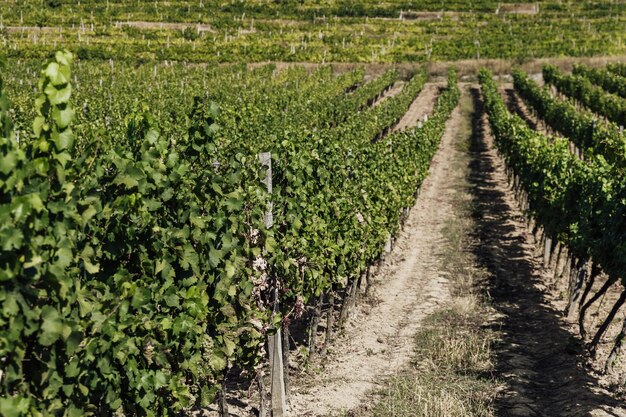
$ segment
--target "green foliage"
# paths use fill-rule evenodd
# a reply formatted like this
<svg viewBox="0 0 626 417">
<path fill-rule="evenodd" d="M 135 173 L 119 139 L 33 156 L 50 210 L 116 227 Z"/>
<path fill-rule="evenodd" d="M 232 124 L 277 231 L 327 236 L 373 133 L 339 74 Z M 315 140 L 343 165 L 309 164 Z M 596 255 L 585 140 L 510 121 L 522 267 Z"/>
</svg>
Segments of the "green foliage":
<svg viewBox="0 0 626 417">
<path fill-rule="evenodd" d="M 543 120 L 554 129 L 567 137 L 580 148 L 587 153 L 601 155 L 610 163 L 622 168 L 626 167 L 626 138 L 618 125 L 603 120 L 594 113 L 584 110 L 579 110 L 572 100 L 561 100 L 552 96 L 547 88 L 541 88 L 525 74 L 518 70 L 513 73 L 515 89 L 539 116 Z"/>
<path fill-rule="evenodd" d="M 528 194 L 531 213 L 544 228 L 549 235 L 566 244 L 574 256 L 584 258 L 592 257 L 607 274 L 625 277 L 626 267 L 623 256 L 626 231 L 623 219 L 626 189 L 622 168 L 609 165 L 603 157 L 592 154 L 586 156 L 584 161 L 570 153 L 567 138 L 549 138 L 529 128 L 523 120 L 507 111 L 490 73 L 484 70 L 480 74 L 483 95 L 498 148 Z M 518 73 L 518 84 L 523 81 Z"/>
<path fill-rule="evenodd" d="M 579 76 L 563 74 L 558 68 L 552 66 L 546 66 L 542 69 L 545 82 L 553 85 L 562 93 L 577 100 L 582 104 L 591 110 L 605 117 L 609 120 L 622 126 L 626 126 L 626 99 L 613 94 L 608 93 L 601 88 L 594 85 L 587 79 Z"/>
<path fill-rule="evenodd" d="M 332 0 L 317 2 L 295 0 L 283 1 L 254 0 L 250 1 L 180 0 L 175 2 L 82 0 L 63 4 L 54 8 L 44 6 L 47 2 L 0 0 L 4 26 L 38 26 L 61 27 L 61 31 L 7 30 L 5 38 L 16 48 L 6 48 L 10 57 L 45 59 L 60 43 L 84 59 L 110 59 L 133 62 L 148 60 L 196 62 L 408 62 L 473 59 L 479 54 L 483 58 L 500 58 L 521 61 L 542 57 L 623 55 L 626 51 L 623 35 L 625 7 L 622 1 L 600 0 L 592 3 L 577 1 L 507 2 L 483 0 L 469 2 L 432 0 L 418 2 L 406 0 L 389 2 Z M 123 22 L 146 22 L 140 25 L 124 25 Z M 60 4 L 61 0 L 50 0 L 50 4 Z M 203 25 L 199 34 L 197 24 Z"/>
<path fill-rule="evenodd" d="M 615 63 L 611 64 L 607 64 L 607 71 L 622 77 L 626 77 L 626 64 L 620 63 Z"/>
<path fill-rule="evenodd" d="M 137 108 L 127 119 L 127 139 L 84 167 L 73 155 L 70 54 L 59 52 L 41 73 L 32 140 L 22 149 L 11 134 L 3 136 L 0 150 L 2 198 L 0 208 L 2 244 L 0 274 L 3 307 L 0 353 L 5 360 L 0 406 L 4 415 L 90 415 L 120 411 L 132 415 L 166 415 L 212 399 L 217 381 L 233 363 L 246 367 L 256 366 L 266 315 L 252 298 L 252 280 L 257 274 L 250 266 L 266 241 L 263 230 L 252 244 L 248 238 L 250 227 L 261 228 L 265 196 L 260 185 L 242 187 L 241 177 L 257 175 L 257 168 L 236 155 L 216 155 L 212 148 L 195 144 L 210 143 L 216 131 L 216 107 L 198 100 L 191 128 L 194 137 L 177 145 L 161 135 L 157 125 L 145 108 Z M 224 160 L 222 169 L 209 176 L 215 156 Z M 4 105 L 0 114 L 4 131 L 11 133 Z"/>
<path fill-rule="evenodd" d="M 200 34 L 199 33 L 195 28 L 191 27 L 187 27 L 182 30 L 182 37 L 187 40 L 190 41 L 194 41 L 200 38 Z"/>
<path fill-rule="evenodd" d="M 626 99 L 626 78 L 612 73 L 607 70 L 602 70 L 588 67 L 584 65 L 575 65 L 572 73 L 589 79 L 592 83 L 601 87 L 610 93 L 616 94 Z"/>
<path fill-rule="evenodd" d="M 326 66 L 311 74 L 299 67 L 274 74 L 271 66 L 243 73 L 233 69 L 218 69 L 214 87 L 185 108 L 176 94 L 168 117 L 130 99 L 127 107 L 104 106 L 102 95 L 78 112 L 71 104 L 75 77 L 70 73 L 71 53 L 58 52 L 41 72 L 35 110 L 25 118 L 21 107 L 14 124 L 5 92 L 1 92 L 0 193 L 0 298 L 3 307 L 0 322 L 0 355 L 5 359 L 0 406 L 3 415 L 15 416 L 134 415 L 173 415 L 212 401 L 226 372 L 234 366 L 253 375 L 264 358 L 262 346 L 268 331 L 294 313 L 293 306 L 358 276 L 368 263 L 380 256 L 388 234 L 396 234 L 402 209 L 411 206 L 459 93 L 454 73 L 429 120 L 418 128 L 387 134 L 421 90 L 427 75 L 420 70 L 397 95 L 372 108 L 371 102 L 398 78 L 392 71 L 362 86 L 363 70 L 336 75 Z M 258 159 L 259 151 L 272 151 L 274 193 L 270 196 L 261 181 L 266 174 Z M 275 226 L 267 231 L 262 218 L 272 200 Z M 103 115 L 125 118 L 104 124 L 109 130 L 90 128 Z M 272 315 L 273 288 L 280 287 L 280 314 Z M 16 137 L 31 117 L 32 135 L 18 142 Z"/>
</svg>

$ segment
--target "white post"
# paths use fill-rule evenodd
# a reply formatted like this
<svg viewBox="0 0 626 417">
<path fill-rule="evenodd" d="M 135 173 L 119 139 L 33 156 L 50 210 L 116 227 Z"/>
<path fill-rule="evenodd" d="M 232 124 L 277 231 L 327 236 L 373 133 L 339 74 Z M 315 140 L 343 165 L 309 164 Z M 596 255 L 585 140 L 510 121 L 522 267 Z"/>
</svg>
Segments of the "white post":
<svg viewBox="0 0 626 417">
<path fill-rule="evenodd" d="M 282 332 L 280 326 L 274 335 L 268 337 L 268 347 L 270 358 L 271 392 L 271 405 L 273 417 L 284 417 L 286 410 L 286 397 L 284 379 L 284 372 L 282 346 Z M 259 159 L 262 165 L 267 167 L 265 179 L 261 182 L 266 186 L 269 193 L 272 194 L 272 172 L 271 153 L 267 152 L 259 153 Z M 273 215 L 272 211 L 273 207 L 271 201 L 263 218 L 266 229 L 270 229 L 273 225 Z M 274 312 L 278 312 L 278 289 L 275 288 L 275 297 Z"/>
</svg>

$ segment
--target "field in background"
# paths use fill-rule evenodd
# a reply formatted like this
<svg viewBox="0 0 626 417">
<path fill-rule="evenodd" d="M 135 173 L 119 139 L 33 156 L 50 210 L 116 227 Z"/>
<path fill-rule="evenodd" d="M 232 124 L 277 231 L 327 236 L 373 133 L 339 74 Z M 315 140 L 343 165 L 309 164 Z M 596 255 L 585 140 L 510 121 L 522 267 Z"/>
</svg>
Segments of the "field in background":
<svg viewBox="0 0 626 417">
<path fill-rule="evenodd" d="M 172 60 L 195 62 L 258 62 L 262 61 L 378 63 L 440 61 L 488 58 L 522 60 L 543 57 L 624 55 L 626 51 L 626 3 L 622 1 L 548 1 L 511 3 L 482 0 L 473 2 L 403 1 L 379 3 L 370 0 L 356 3 L 347 1 L 285 2 L 259 1 L 234 2 L 200 1 L 82 1 L 77 3 L 60 0 L 30 1 L 2 0 L 0 4 L 0 44 L 10 56 L 24 58 L 41 58 L 62 47 L 67 47 L 81 58 L 120 59 L 135 61 Z"/>
</svg>

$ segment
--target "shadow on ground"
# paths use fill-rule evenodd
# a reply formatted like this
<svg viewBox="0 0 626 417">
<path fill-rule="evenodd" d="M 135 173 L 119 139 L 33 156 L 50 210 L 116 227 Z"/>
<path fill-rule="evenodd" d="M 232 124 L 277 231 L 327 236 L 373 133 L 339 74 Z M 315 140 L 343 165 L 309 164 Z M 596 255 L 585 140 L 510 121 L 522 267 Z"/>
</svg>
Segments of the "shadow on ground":
<svg viewBox="0 0 626 417">
<path fill-rule="evenodd" d="M 502 316 L 493 327 L 502 334 L 501 340 L 495 348 L 495 376 L 506 384 L 506 389 L 497 398 L 495 408 L 497 416 L 544 416 L 549 417 L 570 416 L 619 416 L 610 410 L 623 404 L 597 389 L 597 380 L 586 371 L 583 365 L 583 346 L 562 325 L 562 314 L 549 305 L 543 292 L 535 285 L 540 279 L 540 268 L 533 258 L 533 248 L 525 234 L 525 223 L 521 213 L 515 207 L 504 175 L 497 171 L 498 160 L 490 144 L 490 138 L 479 89 L 471 90 L 475 107 L 473 135 L 470 150 L 470 185 L 474 201 L 473 215 L 476 223 L 474 252 L 480 264 L 488 270 L 491 277 L 485 288 L 494 307 Z"/>
</svg>

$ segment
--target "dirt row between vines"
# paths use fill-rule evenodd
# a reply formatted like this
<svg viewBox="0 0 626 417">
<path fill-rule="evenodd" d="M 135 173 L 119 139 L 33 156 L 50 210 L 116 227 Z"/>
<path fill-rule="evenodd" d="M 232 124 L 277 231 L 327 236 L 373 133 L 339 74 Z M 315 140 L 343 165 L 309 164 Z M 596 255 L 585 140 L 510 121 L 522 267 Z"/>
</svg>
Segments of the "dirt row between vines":
<svg viewBox="0 0 626 417">
<path fill-rule="evenodd" d="M 426 83 L 422 89 L 416 100 L 413 101 L 404 117 L 400 121 L 394 128 L 393 131 L 397 131 L 416 126 L 419 120 L 424 120 L 431 113 L 440 90 L 445 87 L 445 83 Z"/>
<path fill-rule="evenodd" d="M 386 377 L 392 375 L 411 359 L 413 348 L 413 337 L 422 319 L 449 298 L 446 280 L 437 270 L 436 242 L 442 239 L 441 230 L 447 217 L 452 215 L 452 207 L 447 207 L 442 195 L 451 174 L 446 158 L 454 138 L 455 120 L 459 119 L 453 117 L 450 122 L 440 150 L 434 158 L 429 175 L 423 184 L 415 205 L 381 270 L 374 278 L 369 300 L 353 311 L 339 340 L 335 341 L 323 366 L 318 372 L 308 373 L 298 380 L 290 397 L 290 416 L 318 416 L 341 410 L 350 410 L 360 405 L 367 393 Z M 438 87 L 428 82 L 415 101 L 423 113 L 431 113 Z M 399 124 L 404 127 L 416 126 L 418 119 L 415 111 L 408 111 Z"/>
<path fill-rule="evenodd" d="M 404 81 L 396 81 L 392 86 L 385 90 L 381 96 L 372 104 L 372 107 L 377 107 L 387 100 L 396 96 L 403 90 L 405 83 Z"/>
</svg>

